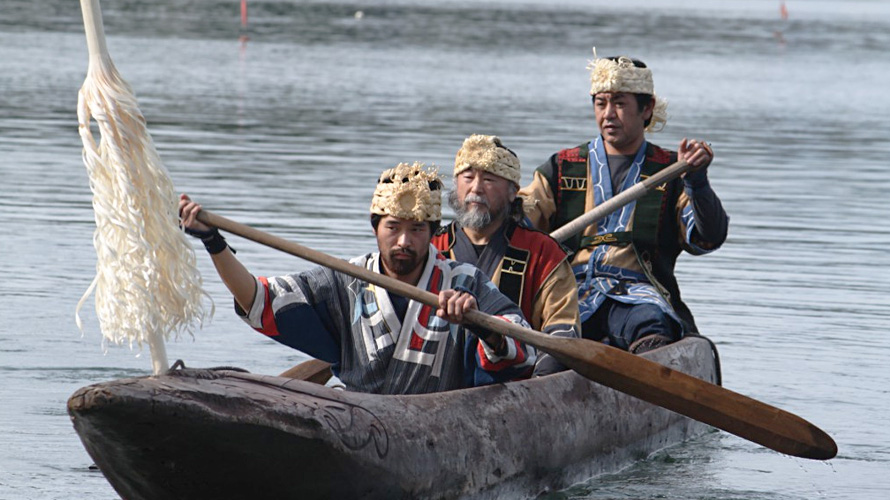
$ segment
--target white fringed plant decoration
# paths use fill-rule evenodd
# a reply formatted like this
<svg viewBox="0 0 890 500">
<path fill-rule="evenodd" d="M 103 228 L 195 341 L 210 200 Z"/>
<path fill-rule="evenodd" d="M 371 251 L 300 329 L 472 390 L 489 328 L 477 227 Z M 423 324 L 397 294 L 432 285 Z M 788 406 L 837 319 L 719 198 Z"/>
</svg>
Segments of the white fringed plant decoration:
<svg viewBox="0 0 890 500">
<path fill-rule="evenodd" d="M 153 371 L 157 375 L 169 369 L 164 341 L 201 326 L 205 318 L 202 279 L 196 267 L 196 257 L 190 242 L 179 227 L 178 200 L 173 184 L 159 157 L 131 88 L 120 76 L 108 54 L 98 0 L 81 0 L 89 55 L 88 74 L 78 96 L 79 133 L 84 145 L 83 158 L 90 180 L 96 224 L 93 243 L 97 253 L 96 276 L 77 306 L 76 319 L 78 327 L 84 329 L 78 312 L 91 293 L 95 292 L 96 311 L 105 343 L 149 345 Z M 98 145 L 91 130 L 91 119 L 95 120 L 100 136 Z"/>
</svg>

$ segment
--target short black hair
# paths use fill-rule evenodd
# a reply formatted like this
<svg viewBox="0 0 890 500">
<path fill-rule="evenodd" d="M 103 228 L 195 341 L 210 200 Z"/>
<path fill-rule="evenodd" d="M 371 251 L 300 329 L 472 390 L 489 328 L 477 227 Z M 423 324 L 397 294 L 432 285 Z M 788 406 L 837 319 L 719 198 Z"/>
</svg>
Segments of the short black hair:
<svg viewBox="0 0 890 500">
<path fill-rule="evenodd" d="M 638 111 L 643 110 L 652 100 L 654 96 L 647 94 L 640 94 L 637 93 L 633 94 L 638 105 Z M 637 59 L 630 59 L 636 68 L 647 68 L 647 65 L 643 62 Z M 619 55 L 605 58 L 608 60 L 617 62 L 620 58 Z M 644 122 L 644 127 L 648 127 L 651 122 L 651 117 Z M 596 94 L 590 97 L 592 98 L 592 102 L 595 100 Z"/>
<path fill-rule="evenodd" d="M 371 213 L 370 216 L 370 221 L 373 229 L 376 232 L 380 222 L 384 216 L 379 214 Z M 431 236 L 434 235 L 441 225 L 441 221 L 428 221 L 429 226 L 430 228 Z"/>
</svg>

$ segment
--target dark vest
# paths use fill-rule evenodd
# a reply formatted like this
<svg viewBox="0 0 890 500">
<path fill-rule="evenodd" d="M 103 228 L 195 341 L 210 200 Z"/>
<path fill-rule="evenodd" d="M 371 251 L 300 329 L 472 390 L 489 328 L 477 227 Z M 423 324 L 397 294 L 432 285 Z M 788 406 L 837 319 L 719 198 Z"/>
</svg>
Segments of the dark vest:
<svg viewBox="0 0 890 500">
<path fill-rule="evenodd" d="M 671 304 L 690 332 L 697 332 L 692 313 L 681 299 L 679 287 L 674 274 L 676 260 L 682 249 L 679 244 L 679 227 L 675 210 L 678 199 L 684 188 L 682 179 L 675 179 L 649 192 L 637 201 L 633 216 L 632 231 L 589 236 L 577 235 L 563 242 L 572 252 L 582 248 L 589 248 L 605 243 L 621 246 L 632 245 L 638 260 L 649 280 Z M 560 151 L 552 172 L 538 169 L 548 180 L 553 190 L 557 209 L 551 221 L 551 228 L 558 228 L 583 214 L 587 194 L 589 146 L 586 142 L 578 147 Z M 675 162 L 678 155 L 647 142 L 644 162 L 641 168 L 641 177 L 646 178 Z"/>
<path fill-rule="evenodd" d="M 520 307 L 527 319 L 531 321 L 535 297 L 546 280 L 560 263 L 567 257 L 561 245 L 546 234 L 536 230 L 511 224 L 507 232 L 508 245 L 499 265 L 501 271 L 499 280 L 496 284 L 501 292 Z M 452 249 L 455 239 L 455 226 L 453 223 L 440 229 L 430 242 L 445 256 L 453 259 Z"/>
</svg>

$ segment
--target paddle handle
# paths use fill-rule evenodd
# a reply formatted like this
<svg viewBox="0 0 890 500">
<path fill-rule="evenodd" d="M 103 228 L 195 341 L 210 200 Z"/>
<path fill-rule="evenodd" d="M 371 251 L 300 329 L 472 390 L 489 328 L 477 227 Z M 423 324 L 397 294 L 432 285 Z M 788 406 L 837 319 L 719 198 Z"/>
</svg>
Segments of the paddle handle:
<svg viewBox="0 0 890 500">
<path fill-rule="evenodd" d="M 241 237 L 304 259 L 384 288 L 403 296 L 430 306 L 438 307 L 438 299 L 436 295 L 385 275 L 377 273 L 351 263 L 347 261 L 264 232 L 249 226 L 234 221 L 206 210 L 201 210 L 197 216 L 197 220 L 211 226 Z"/>
<path fill-rule="evenodd" d="M 690 165 L 685 160 L 680 160 L 637 183 L 589 211 L 555 230 L 549 235 L 554 239 L 561 242 L 584 230 L 588 226 L 627 204 L 640 198 L 653 188 L 678 177 L 690 169 Z"/>
<path fill-rule="evenodd" d="M 409 284 L 318 251 L 231 220 L 203 209 L 197 216 L 198 221 L 244 238 L 290 254 L 386 289 L 399 295 L 432 307 L 437 308 L 439 304 L 437 295 Z M 491 331 L 512 337 L 558 357 L 557 353 L 550 352 L 552 336 L 508 322 L 476 310 L 471 310 L 464 314 L 467 321 Z"/>
</svg>

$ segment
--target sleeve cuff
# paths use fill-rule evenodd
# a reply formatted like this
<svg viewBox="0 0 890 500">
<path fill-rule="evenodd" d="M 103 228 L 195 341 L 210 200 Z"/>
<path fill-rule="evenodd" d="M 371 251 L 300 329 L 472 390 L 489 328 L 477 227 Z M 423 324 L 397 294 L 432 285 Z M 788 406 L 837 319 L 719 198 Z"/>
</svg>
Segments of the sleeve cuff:
<svg viewBox="0 0 890 500">
<path fill-rule="evenodd" d="M 696 171 L 687 173 L 683 178 L 685 187 L 693 190 L 697 190 L 709 186 L 709 182 L 707 174 L 707 168 Z"/>
<path fill-rule="evenodd" d="M 235 304 L 235 310 L 238 316 L 242 318 L 247 324 L 256 329 L 263 328 L 262 320 L 266 302 L 266 284 L 260 278 L 256 278 L 255 296 L 250 311 L 245 312 L 236 301 Z"/>
</svg>

